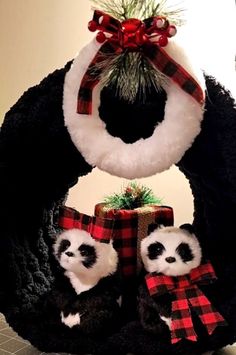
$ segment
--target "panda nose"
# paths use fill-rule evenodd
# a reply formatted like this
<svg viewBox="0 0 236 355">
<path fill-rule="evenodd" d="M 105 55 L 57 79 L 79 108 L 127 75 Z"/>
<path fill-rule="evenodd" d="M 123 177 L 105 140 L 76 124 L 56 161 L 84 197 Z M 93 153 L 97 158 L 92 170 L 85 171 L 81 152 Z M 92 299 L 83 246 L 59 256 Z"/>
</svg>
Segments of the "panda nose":
<svg viewBox="0 0 236 355">
<path fill-rule="evenodd" d="M 66 255 L 70 257 L 73 257 L 74 255 L 75 254 L 69 251 L 64 253 L 66 254 Z"/>
<path fill-rule="evenodd" d="M 174 263 L 176 260 L 176 258 L 174 257 L 167 257 L 165 260 L 169 263 Z"/>
</svg>

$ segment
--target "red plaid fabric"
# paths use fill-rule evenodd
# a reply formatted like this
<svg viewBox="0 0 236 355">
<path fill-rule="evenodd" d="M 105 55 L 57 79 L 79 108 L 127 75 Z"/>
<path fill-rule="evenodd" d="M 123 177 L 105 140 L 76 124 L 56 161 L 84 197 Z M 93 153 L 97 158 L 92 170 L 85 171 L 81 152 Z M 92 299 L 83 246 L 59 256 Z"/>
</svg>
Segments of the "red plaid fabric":
<svg viewBox="0 0 236 355">
<path fill-rule="evenodd" d="M 107 59 L 108 55 L 116 53 L 118 55 L 125 49 L 120 46 L 120 34 L 121 22 L 108 15 L 96 10 L 94 13 L 93 20 L 96 24 L 98 29 L 104 30 L 112 35 L 114 35 L 103 44 L 89 65 L 87 70 L 82 80 L 78 94 L 77 113 L 90 115 L 92 112 L 92 91 L 99 81 L 102 73 L 102 69 L 99 69 L 97 64 Z M 194 98 L 198 103 L 202 105 L 204 101 L 204 94 L 200 86 L 197 82 L 184 68 L 168 55 L 164 49 L 148 40 L 148 43 L 142 46 L 141 49 L 143 53 L 152 63 L 155 67 L 172 80 L 183 90 Z M 144 20 L 147 34 L 151 35 L 150 30 L 152 27 L 152 18 Z M 99 20 L 102 16 L 106 16 L 107 22 L 105 27 L 100 25 Z"/>
<path fill-rule="evenodd" d="M 123 277 L 132 277 L 136 276 L 137 266 L 137 248 L 138 222 L 139 216 L 141 212 L 137 210 L 108 210 L 104 209 L 105 204 L 99 204 L 95 206 L 95 215 L 102 216 L 106 218 L 112 218 L 114 221 L 113 239 L 114 243 L 114 248 L 118 251 L 121 270 Z M 167 226 L 173 225 L 173 210 L 169 207 L 153 206 L 153 213 L 155 217 L 155 223 L 160 224 Z"/>
<path fill-rule="evenodd" d="M 98 217 L 92 216 L 93 217 L 81 213 L 72 208 L 64 206 L 60 208 L 58 226 L 64 229 L 71 229 L 75 228 L 78 229 L 83 230 L 89 233 L 94 239 L 104 243 L 109 243 L 113 237 L 113 233 L 114 221 L 110 219 L 106 219 Z"/>
<path fill-rule="evenodd" d="M 172 58 L 168 55 L 164 49 L 160 47 L 155 45 L 148 49 L 146 54 L 149 59 L 157 69 L 172 80 L 184 91 L 188 94 L 192 96 L 197 102 L 203 105 L 204 101 L 204 94 L 201 88 L 195 79 L 180 65 Z"/>
<path fill-rule="evenodd" d="M 102 16 L 105 16 L 106 18 L 106 32 L 113 34 L 119 30 L 121 25 L 120 21 L 111 16 L 106 14 L 103 12 L 99 10 L 95 10 L 93 16 L 93 21 L 96 23 L 98 31 L 99 30 L 103 30 L 104 28 L 104 27 L 100 25 L 100 20 Z"/>
<path fill-rule="evenodd" d="M 81 85 L 79 89 L 77 107 L 77 113 L 86 114 L 92 114 L 92 92 L 95 86 L 98 84 L 100 76 L 102 72 L 102 69 L 99 69 L 98 64 L 102 62 L 107 58 L 107 54 L 118 53 L 119 49 L 117 45 L 109 41 L 107 41 L 100 49 L 95 56 L 89 65 L 87 70 L 82 80 Z M 97 25 L 98 30 L 104 28 L 100 25 L 99 20 L 101 16 L 105 15 L 108 21 L 106 25 L 106 31 L 112 34 L 118 32 L 120 26 L 120 22 L 114 18 L 110 16 L 106 15 L 102 12 L 98 10 L 94 11 L 93 20 Z"/>
<path fill-rule="evenodd" d="M 223 317 L 221 315 L 214 307 L 196 284 L 205 284 L 210 283 L 216 280 L 216 276 L 212 265 L 208 262 L 191 271 L 190 275 L 176 277 L 172 277 L 154 273 L 148 274 L 146 277 L 146 283 L 151 296 L 157 295 L 158 296 L 167 293 L 172 293 L 174 297 L 172 304 L 171 321 L 171 340 L 173 344 L 178 342 L 183 338 L 193 341 L 197 341 L 197 336 L 195 332 L 192 320 L 191 311 L 192 310 L 196 313 L 206 328 L 209 335 L 211 335 L 218 326 L 226 326 L 227 324 Z"/>
<path fill-rule="evenodd" d="M 107 42 L 103 45 L 102 45 L 97 53 L 89 65 L 87 70 L 85 74 L 82 79 L 78 94 L 77 109 L 77 113 L 84 114 L 92 114 L 92 96 L 93 90 L 100 80 L 100 77 L 102 73 L 102 69 L 98 68 L 98 63 L 100 63 L 107 59 L 107 54 L 118 53 L 122 51 L 113 42 Z"/>
</svg>

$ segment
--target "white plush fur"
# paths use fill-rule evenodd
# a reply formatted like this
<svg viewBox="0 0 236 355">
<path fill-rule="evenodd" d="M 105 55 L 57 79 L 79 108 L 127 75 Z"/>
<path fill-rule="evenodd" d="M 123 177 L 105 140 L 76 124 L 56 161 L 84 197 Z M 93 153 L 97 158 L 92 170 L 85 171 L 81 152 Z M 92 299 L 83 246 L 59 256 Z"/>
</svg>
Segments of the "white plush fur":
<svg viewBox="0 0 236 355">
<path fill-rule="evenodd" d="M 149 272 L 155 272 L 162 273 L 169 276 L 179 276 L 187 274 L 194 268 L 198 267 L 200 265 L 202 256 L 201 248 L 197 239 L 194 234 L 191 234 L 184 230 L 179 228 L 170 227 L 156 229 L 148 236 L 142 240 L 141 245 L 141 255 L 144 265 L 145 269 Z M 193 260 L 184 263 L 181 258 L 176 251 L 177 247 L 183 242 L 188 244 L 194 256 Z M 150 260 L 148 256 L 148 246 L 154 242 L 158 242 L 165 246 L 165 251 L 158 258 L 154 260 Z M 176 257 L 176 262 L 169 264 L 165 259 L 168 257 Z"/>
<path fill-rule="evenodd" d="M 62 232 L 58 237 L 54 245 L 54 253 L 63 269 L 65 269 L 65 275 L 69 278 L 71 283 L 77 294 L 88 290 L 95 286 L 99 281 L 102 278 L 114 273 L 117 269 L 118 259 L 117 253 L 110 242 L 109 244 L 99 242 L 93 239 L 88 232 L 77 229 L 73 229 Z M 97 255 L 96 263 L 90 268 L 85 267 L 82 262 L 84 258 L 83 258 L 78 250 L 79 246 L 84 243 L 95 247 Z M 70 251 L 74 253 L 75 257 L 69 257 L 63 252 L 60 258 L 57 257 L 58 249 L 63 239 L 69 240 L 71 243 L 70 247 L 66 251 L 66 252 Z"/>
<path fill-rule="evenodd" d="M 132 144 L 126 144 L 119 138 L 111 136 L 106 130 L 105 125 L 99 117 L 98 109 L 100 102 L 100 98 L 101 86 L 98 84 L 93 91 L 93 102 L 92 115 L 85 115 L 77 114 L 77 101 L 78 91 L 83 77 L 89 64 L 101 46 L 95 39 L 83 49 L 74 61 L 73 65 L 66 76 L 64 86 L 64 95 L 63 104 L 65 123 L 74 144 L 89 164 L 114 175 L 129 179 L 146 177 L 165 170 L 180 160 L 184 154 L 186 150 L 190 148 L 196 136 L 200 133 L 203 116 L 203 109 L 191 96 L 186 93 L 170 80 L 164 89 L 167 93 L 167 100 L 165 110 L 165 116 L 163 121 L 157 125 L 152 136 L 146 139 L 141 139 Z M 178 45 L 171 41 L 165 49 L 168 53 L 190 73 L 198 82 L 204 91 L 204 80 L 201 72 L 193 69 L 183 49 Z"/>
<path fill-rule="evenodd" d="M 63 312 L 61 312 L 61 319 L 62 323 L 63 323 L 67 326 L 71 328 L 74 326 L 79 325 L 80 323 L 80 314 L 78 313 L 74 314 L 70 314 L 66 317 L 65 317 Z"/>
<path fill-rule="evenodd" d="M 71 284 L 78 295 L 82 293 L 83 292 L 90 290 L 92 288 L 98 283 L 99 279 L 100 278 L 93 278 L 93 279 L 86 277 L 86 278 L 80 275 L 79 275 L 75 272 L 70 271 L 66 271 L 65 274 L 69 279 Z"/>
<path fill-rule="evenodd" d="M 160 314 L 160 318 L 166 323 L 170 330 L 171 330 L 171 326 L 172 320 L 171 318 L 166 318 L 168 317 L 162 316 Z"/>
<path fill-rule="evenodd" d="M 120 296 L 117 300 L 117 302 L 119 306 L 120 308 L 122 304 L 122 296 Z"/>
</svg>

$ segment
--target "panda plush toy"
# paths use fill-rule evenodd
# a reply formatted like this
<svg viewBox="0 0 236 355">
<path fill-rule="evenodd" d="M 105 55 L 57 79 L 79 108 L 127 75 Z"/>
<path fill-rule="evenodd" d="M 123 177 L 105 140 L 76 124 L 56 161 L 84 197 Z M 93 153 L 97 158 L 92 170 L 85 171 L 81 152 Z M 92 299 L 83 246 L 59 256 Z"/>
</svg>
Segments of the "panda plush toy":
<svg viewBox="0 0 236 355">
<path fill-rule="evenodd" d="M 97 334 L 109 332 L 119 325 L 120 312 L 119 301 L 120 295 L 119 282 L 119 278 L 117 274 L 118 258 L 117 253 L 113 247 L 111 242 L 108 244 L 99 242 L 92 238 L 88 232 L 77 229 L 71 229 L 61 233 L 56 240 L 54 246 L 54 254 L 62 269 L 62 276 L 57 281 L 58 288 L 54 289 L 53 296 L 53 300 L 60 313 L 61 322 L 70 328 L 77 327 L 83 332 L 90 334 Z"/>
<path fill-rule="evenodd" d="M 141 322 L 144 329 L 166 341 L 171 338 L 172 345 L 184 339 L 191 341 L 196 341 L 199 332 L 204 336 L 204 330 L 197 317 L 208 327 L 214 317 L 215 323 L 209 330 L 211 334 L 219 326 L 226 326 L 227 324 L 223 318 L 210 302 L 205 295 L 207 288 L 211 288 L 211 284 L 216 278 L 212 265 L 208 262 L 203 261 L 201 246 L 193 231 L 193 226 L 186 224 L 179 228 L 173 227 L 158 228 L 154 225 L 150 230 L 154 229 L 141 243 L 141 255 L 145 270 L 147 273 L 139 289 L 139 303 L 138 308 Z M 204 293 L 199 288 L 198 283 L 203 286 Z"/>
</svg>

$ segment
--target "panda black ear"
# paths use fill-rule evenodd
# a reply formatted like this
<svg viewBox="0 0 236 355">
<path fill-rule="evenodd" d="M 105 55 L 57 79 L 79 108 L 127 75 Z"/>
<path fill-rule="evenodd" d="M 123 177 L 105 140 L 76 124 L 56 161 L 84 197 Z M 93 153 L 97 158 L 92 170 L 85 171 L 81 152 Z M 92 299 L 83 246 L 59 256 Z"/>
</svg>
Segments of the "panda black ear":
<svg viewBox="0 0 236 355">
<path fill-rule="evenodd" d="M 191 234 L 194 234 L 195 233 L 194 228 L 191 224 L 190 224 L 187 223 L 182 225 L 178 228 L 185 230 Z"/>
<path fill-rule="evenodd" d="M 152 233 L 153 231 L 157 229 L 159 225 L 156 223 L 151 223 L 153 224 L 149 224 L 148 227 L 148 235 Z"/>
</svg>

